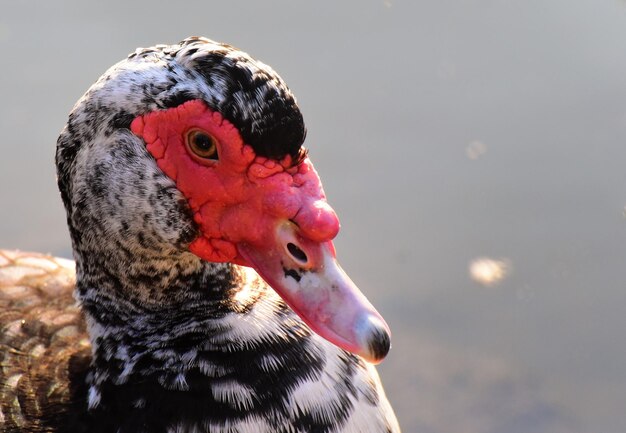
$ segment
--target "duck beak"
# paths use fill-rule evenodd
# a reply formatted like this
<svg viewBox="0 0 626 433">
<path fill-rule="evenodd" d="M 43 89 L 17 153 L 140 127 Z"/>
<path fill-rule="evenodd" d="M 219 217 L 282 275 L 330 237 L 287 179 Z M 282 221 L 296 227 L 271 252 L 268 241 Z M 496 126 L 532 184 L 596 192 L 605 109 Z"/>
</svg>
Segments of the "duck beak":
<svg viewBox="0 0 626 433">
<path fill-rule="evenodd" d="M 341 348 L 358 355 L 372 363 L 380 363 L 390 350 L 390 330 L 381 316 L 342 269 L 336 260 L 334 247 L 331 241 L 317 242 L 303 237 L 294 222 L 286 221 L 277 225 L 271 240 L 262 246 L 255 246 L 244 243 L 238 245 L 239 254 L 257 271 L 309 327 L 322 337 Z"/>
</svg>

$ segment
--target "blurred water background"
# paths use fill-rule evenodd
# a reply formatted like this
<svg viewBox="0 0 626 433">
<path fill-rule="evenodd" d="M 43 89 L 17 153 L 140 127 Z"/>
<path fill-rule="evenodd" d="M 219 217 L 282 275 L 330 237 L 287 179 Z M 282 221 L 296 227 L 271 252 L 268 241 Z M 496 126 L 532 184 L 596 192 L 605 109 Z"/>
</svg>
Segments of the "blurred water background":
<svg viewBox="0 0 626 433">
<path fill-rule="evenodd" d="M 139 46 L 176 42 L 190 35 L 202 35 L 235 45 L 276 68 L 297 96 L 308 125 L 307 146 L 343 227 L 336 244 L 342 265 L 389 321 L 394 333 L 392 353 L 379 369 L 405 432 L 430 433 L 624 433 L 626 422 L 626 2 L 618 0 L 556 0 L 300 1 L 296 0 L 246 1 L 2 1 L 0 10 L 0 247 L 72 255 L 61 203 L 56 190 L 53 157 L 56 138 L 74 102 L 103 71 Z"/>
</svg>

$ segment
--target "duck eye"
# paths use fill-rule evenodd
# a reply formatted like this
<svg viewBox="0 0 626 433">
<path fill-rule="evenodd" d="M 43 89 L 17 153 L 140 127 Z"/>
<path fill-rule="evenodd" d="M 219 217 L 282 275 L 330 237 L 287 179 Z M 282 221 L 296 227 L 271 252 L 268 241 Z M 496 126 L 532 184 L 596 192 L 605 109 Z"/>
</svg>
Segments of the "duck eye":
<svg viewBox="0 0 626 433">
<path fill-rule="evenodd" d="M 188 149 L 195 155 L 203 159 L 218 160 L 217 147 L 216 139 L 203 130 L 193 129 L 187 133 L 186 142 Z"/>
</svg>

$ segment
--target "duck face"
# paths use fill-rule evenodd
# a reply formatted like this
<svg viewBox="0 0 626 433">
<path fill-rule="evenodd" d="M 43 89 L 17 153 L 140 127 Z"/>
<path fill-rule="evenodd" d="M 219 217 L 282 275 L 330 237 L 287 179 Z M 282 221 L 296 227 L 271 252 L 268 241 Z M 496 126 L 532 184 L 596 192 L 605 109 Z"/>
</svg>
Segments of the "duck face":
<svg viewBox="0 0 626 433">
<path fill-rule="evenodd" d="M 295 160 L 289 153 L 279 160 L 257 155 L 253 147 L 245 143 L 236 127 L 218 112 L 211 110 L 203 100 L 192 100 L 170 109 L 152 112 L 136 117 L 131 124 L 131 131 L 143 140 L 158 166 L 176 185 L 187 201 L 199 230 L 198 235 L 189 245 L 189 250 L 208 262 L 228 262 L 253 267 L 311 328 L 331 342 L 372 362 L 379 362 L 389 349 L 389 331 L 384 321 L 336 262 L 332 240 L 339 231 L 339 219 L 328 204 L 319 178 L 305 151 Z"/>
</svg>

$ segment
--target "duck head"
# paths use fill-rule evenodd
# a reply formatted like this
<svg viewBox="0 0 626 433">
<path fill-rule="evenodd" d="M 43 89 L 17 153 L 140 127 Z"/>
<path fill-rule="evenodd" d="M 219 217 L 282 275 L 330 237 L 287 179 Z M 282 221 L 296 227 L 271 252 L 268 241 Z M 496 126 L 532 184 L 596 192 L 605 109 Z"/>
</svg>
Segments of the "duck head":
<svg viewBox="0 0 626 433">
<path fill-rule="evenodd" d="M 166 245 L 170 254 L 192 254 L 209 263 L 229 263 L 254 268 L 312 330 L 334 344 L 375 364 L 385 358 L 390 346 L 390 332 L 384 320 L 337 263 L 333 241 L 339 230 L 339 220 L 327 201 L 321 182 L 303 146 L 306 131 L 296 100 L 282 80 L 272 69 L 235 48 L 200 38 L 189 38 L 178 45 L 140 50 L 109 70 L 78 102 L 59 141 L 57 160 L 60 187 L 67 209 L 80 277 L 86 261 L 79 253 L 98 241 L 98 236 L 79 229 L 87 217 L 95 220 L 116 214 L 120 219 L 104 232 L 110 236 L 142 237 L 141 248 Z M 115 191 L 125 190 L 127 198 L 115 200 Z M 95 206 L 86 195 L 100 195 Z M 88 172 L 92 175 L 79 178 L 76 172 Z M 124 156 L 114 161 L 112 154 Z M 129 239 L 119 239 L 122 246 Z"/>
</svg>

